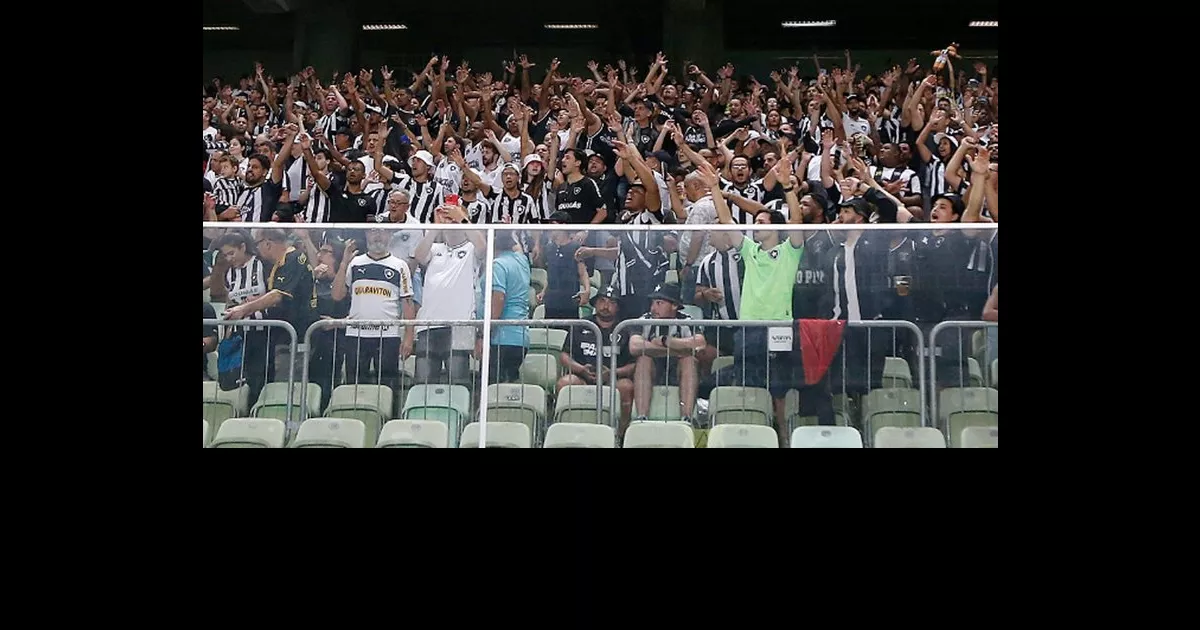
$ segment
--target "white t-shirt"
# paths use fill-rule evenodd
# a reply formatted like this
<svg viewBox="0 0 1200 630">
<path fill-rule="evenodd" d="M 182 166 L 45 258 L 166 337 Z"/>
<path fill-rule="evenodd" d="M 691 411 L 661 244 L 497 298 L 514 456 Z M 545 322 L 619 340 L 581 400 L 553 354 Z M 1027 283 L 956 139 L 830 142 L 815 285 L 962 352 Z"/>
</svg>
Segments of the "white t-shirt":
<svg viewBox="0 0 1200 630">
<path fill-rule="evenodd" d="M 483 175 L 481 179 L 488 184 L 492 191 L 498 191 L 503 189 L 503 184 L 502 175 L 504 162 L 498 158 L 495 169 L 491 171 L 481 168 Z"/>
<path fill-rule="evenodd" d="M 464 154 L 464 160 L 470 168 L 483 170 L 482 146 L 482 142 L 479 143 L 469 144 Z"/>
<path fill-rule="evenodd" d="M 407 229 L 394 231 L 388 248 L 394 256 L 406 261 L 414 256 L 417 247 L 424 236 L 424 231 L 420 229 Z M 403 224 L 417 226 L 422 225 L 413 214 L 408 213 Z"/>
<path fill-rule="evenodd" d="M 401 316 L 401 299 L 413 297 L 411 274 L 407 263 L 390 253 L 384 259 L 376 260 L 365 254 L 358 255 L 351 262 L 347 270 L 346 282 L 351 298 L 349 320 L 366 320 L 375 319 L 398 320 Z M 345 334 L 350 337 L 373 338 L 400 336 L 400 325 L 368 325 L 348 326 Z"/>
<path fill-rule="evenodd" d="M 434 243 L 431 248 L 430 260 L 425 269 L 423 287 L 423 302 L 417 316 L 418 320 L 453 319 L 473 319 L 475 314 L 477 254 L 473 243 L 468 240 L 453 248 L 442 242 Z M 474 348 L 475 329 L 471 327 L 454 327 L 452 350 L 470 350 Z M 417 333 L 432 327 L 426 326 L 416 326 Z"/>
<path fill-rule="evenodd" d="M 219 131 L 210 125 L 208 128 L 203 129 L 202 135 L 204 140 L 209 141 L 214 141 Z"/>
<path fill-rule="evenodd" d="M 511 157 L 507 161 L 514 161 L 520 159 L 521 141 L 518 136 L 514 136 L 510 133 L 506 133 L 504 137 L 500 141 L 501 145 L 510 153 Z"/>
<path fill-rule="evenodd" d="M 858 119 L 852 119 L 849 114 L 843 113 L 843 125 L 846 137 L 849 138 L 855 133 L 861 133 L 869 136 L 871 130 L 870 125 L 868 120 L 864 118 Z"/>
<path fill-rule="evenodd" d="M 445 194 L 460 194 L 463 175 L 461 170 L 457 164 L 448 158 L 444 157 L 434 170 L 433 177 L 441 186 Z"/>
</svg>

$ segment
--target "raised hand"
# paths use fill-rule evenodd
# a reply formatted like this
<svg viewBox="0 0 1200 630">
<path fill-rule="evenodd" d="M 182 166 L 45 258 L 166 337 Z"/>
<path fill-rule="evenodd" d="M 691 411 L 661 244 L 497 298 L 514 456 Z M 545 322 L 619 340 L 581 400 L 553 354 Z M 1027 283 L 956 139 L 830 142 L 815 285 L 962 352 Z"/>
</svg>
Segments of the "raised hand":
<svg viewBox="0 0 1200 630">
<path fill-rule="evenodd" d="M 596 73 L 598 69 L 598 63 L 594 60 L 589 60 L 587 63 L 587 68 L 594 73 Z"/>
<path fill-rule="evenodd" d="M 973 67 L 976 72 L 977 73 L 983 76 L 987 76 L 987 68 L 985 64 L 981 62 L 975 62 Z"/>
<path fill-rule="evenodd" d="M 386 81 L 392 80 L 392 72 L 387 65 L 383 65 L 380 70 L 382 76 L 385 82 Z"/>
<path fill-rule="evenodd" d="M 907 67 L 904 73 L 910 75 L 915 73 L 919 70 L 920 66 L 917 62 L 916 58 L 911 58 L 908 62 Z"/>
<path fill-rule="evenodd" d="M 261 62 L 255 62 L 255 71 L 256 77 L 261 78 L 263 77 L 264 67 Z"/>
<path fill-rule="evenodd" d="M 521 54 L 519 58 L 519 63 L 523 69 L 526 69 L 537 66 L 535 65 L 537 64 L 529 62 L 526 54 Z"/>
<path fill-rule="evenodd" d="M 974 158 L 971 162 L 972 173 L 988 173 L 990 169 L 991 148 L 987 147 L 979 147 Z"/>
<path fill-rule="evenodd" d="M 515 62 L 508 61 L 510 62 L 503 62 L 502 64 L 504 68 L 508 73 L 516 75 L 516 66 Z"/>
<path fill-rule="evenodd" d="M 450 63 L 448 56 L 442 56 L 441 61 L 441 66 L 440 68 L 441 74 L 444 74 L 449 67 Z"/>
</svg>

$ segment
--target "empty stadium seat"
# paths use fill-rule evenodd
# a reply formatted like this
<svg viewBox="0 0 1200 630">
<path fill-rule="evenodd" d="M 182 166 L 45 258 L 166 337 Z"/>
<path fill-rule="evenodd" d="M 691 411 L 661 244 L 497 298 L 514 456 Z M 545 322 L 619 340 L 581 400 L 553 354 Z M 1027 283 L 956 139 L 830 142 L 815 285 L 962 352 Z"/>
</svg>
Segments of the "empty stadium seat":
<svg viewBox="0 0 1200 630">
<path fill-rule="evenodd" d="M 912 379 L 910 366 L 904 359 L 895 357 L 886 357 L 884 366 L 882 384 L 886 388 L 912 388 Z"/>
<path fill-rule="evenodd" d="M 384 425 L 380 434 L 376 448 L 447 448 L 449 432 L 446 424 L 438 421 L 422 420 L 391 420 Z"/>
<path fill-rule="evenodd" d="M 998 448 L 998 427 L 993 427 L 970 426 L 962 429 L 959 442 L 961 448 Z"/>
<path fill-rule="evenodd" d="M 559 364 L 560 360 L 559 356 L 546 353 L 531 353 L 526 355 L 520 368 L 520 374 L 521 382 L 540 386 L 547 392 L 553 391 L 559 377 Z"/>
<path fill-rule="evenodd" d="M 983 377 L 979 362 L 973 357 L 967 357 L 968 369 L 968 385 L 971 387 L 984 387 L 984 382 Z"/>
<path fill-rule="evenodd" d="M 773 402 L 769 392 L 766 388 L 748 387 L 723 386 L 713 388 L 709 400 L 709 413 L 713 426 L 721 424 L 754 424 L 774 426 Z"/>
<path fill-rule="evenodd" d="M 959 448 L 962 429 L 969 427 L 998 427 L 998 392 L 993 388 L 970 387 L 966 388 L 945 388 L 940 394 L 938 401 L 938 409 L 939 421 L 951 439 L 951 448 Z"/>
<path fill-rule="evenodd" d="M 528 352 L 533 353 L 545 353 L 554 354 L 561 353 L 566 340 L 568 336 L 568 332 L 564 330 L 553 328 L 544 328 L 530 327 L 529 331 L 530 343 Z"/>
<path fill-rule="evenodd" d="M 221 423 L 209 448 L 282 448 L 285 440 L 285 429 L 284 422 L 276 419 L 264 418 L 230 418 Z"/>
<path fill-rule="evenodd" d="M 301 423 L 296 436 L 292 443 L 292 448 L 363 448 L 366 436 L 366 426 L 362 421 L 351 418 L 310 418 Z"/>
<path fill-rule="evenodd" d="M 219 430 L 222 423 L 229 418 L 246 416 L 249 393 L 249 387 L 244 385 L 235 390 L 224 391 L 220 389 L 217 381 L 203 381 L 203 418 L 211 423 L 214 434 Z"/>
<path fill-rule="evenodd" d="M 819 418 L 815 415 L 802 415 L 800 407 L 800 395 L 797 389 L 789 389 L 784 398 L 785 418 L 789 432 L 798 426 L 819 426 Z M 836 426 L 850 426 L 849 413 L 845 410 L 848 404 L 846 395 L 838 394 L 833 397 L 832 405 L 834 412 L 834 421 Z"/>
<path fill-rule="evenodd" d="M 539 429 L 545 422 L 547 407 L 547 393 L 541 386 L 526 384 L 513 384 L 503 383 L 489 385 L 486 391 L 487 419 L 489 423 L 504 422 L 519 422 L 528 426 L 533 434 L 537 435 Z"/>
<path fill-rule="evenodd" d="M 926 427 L 903 428 L 888 426 L 878 429 L 874 435 L 872 443 L 874 448 L 946 448 L 946 440 L 940 431 L 935 428 Z"/>
<path fill-rule="evenodd" d="M 360 385 L 342 385 L 335 388 L 331 394 L 329 406 L 325 413 L 325 417 L 354 418 L 363 422 L 366 429 L 365 448 L 373 448 L 381 426 L 394 415 L 394 395 L 390 387 L 381 385 Z"/>
<path fill-rule="evenodd" d="M 203 447 L 206 448 L 208 447 L 210 431 L 210 425 L 208 421 L 204 419 L 203 424 Z"/>
<path fill-rule="evenodd" d="M 771 427 L 759 425 L 722 424 L 714 427 L 708 432 L 707 443 L 707 448 L 778 448 L 778 437 L 776 431 Z"/>
<path fill-rule="evenodd" d="M 457 436 L 462 428 L 469 420 L 471 413 L 471 393 L 465 386 L 455 385 L 433 384 L 435 385 L 415 385 L 407 392 L 402 413 L 402 419 L 411 420 L 434 420 L 446 423 L 451 436 Z"/>
<path fill-rule="evenodd" d="M 703 312 L 701 308 L 697 306 L 689 304 L 685 304 L 682 309 L 682 312 L 686 314 L 693 319 L 704 319 Z"/>
<path fill-rule="evenodd" d="M 653 386 L 650 404 L 650 409 L 643 413 L 637 409 L 636 402 L 633 406 L 633 416 L 646 415 L 648 420 L 665 421 L 673 421 L 682 419 L 682 411 L 680 399 L 680 392 L 678 386 Z"/>
<path fill-rule="evenodd" d="M 803 426 L 795 429 L 792 433 L 790 447 L 795 448 L 863 448 L 861 436 L 857 429 L 851 427 L 829 426 Z"/>
<path fill-rule="evenodd" d="M 530 271 L 530 286 L 540 292 L 545 290 L 548 285 L 548 273 L 547 269 L 534 267 Z"/>
<path fill-rule="evenodd" d="M 531 286 L 528 290 L 528 304 L 538 304 L 537 295 L 539 292 L 539 290 Z"/>
<path fill-rule="evenodd" d="M 712 362 L 711 373 L 716 373 L 725 368 L 734 364 L 735 358 L 731 356 L 719 356 Z"/>
<path fill-rule="evenodd" d="M 545 306 L 542 304 L 538 304 L 533 310 L 532 314 L 530 319 L 545 319 Z"/>
<path fill-rule="evenodd" d="M 623 447 L 628 448 L 695 448 L 695 437 L 693 429 L 685 423 L 675 422 L 646 421 L 648 422 L 632 422 L 626 430 Z"/>
<path fill-rule="evenodd" d="M 528 426 L 522 423 L 510 423 L 506 422 L 494 423 L 488 422 L 487 427 L 486 448 L 531 448 L 531 432 Z M 481 423 L 473 422 L 466 426 L 460 441 L 460 448 L 478 448 L 480 444 Z"/>
<path fill-rule="evenodd" d="M 915 389 L 894 387 L 870 391 L 863 401 L 863 426 L 867 436 L 873 436 L 881 427 L 915 428 L 921 426 L 920 414 L 922 405 L 919 390 Z"/>
<path fill-rule="evenodd" d="M 597 386 L 592 385 L 566 386 L 557 394 L 554 418 L 554 422 L 612 424 L 612 388 L 608 386 L 602 387 L 601 400 L 602 411 L 598 419 L 596 409 Z"/>
<path fill-rule="evenodd" d="M 615 432 L 611 426 L 596 424 L 562 423 L 554 423 L 547 431 L 543 448 L 615 448 Z"/>
<path fill-rule="evenodd" d="M 288 390 L 287 383 L 274 382 L 265 384 L 251 413 L 252 417 L 264 417 L 285 420 L 288 406 Z M 316 417 L 320 415 L 321 389 L 317 383 L 308 383 L 306 397 L 307 414 L 303 417 Z M 301 389 L 299 380 L 296 380 L 290 401 L 293 408 L 292 422 L 298 421 L 301 417 L 300 409 Z"/>
</svg>

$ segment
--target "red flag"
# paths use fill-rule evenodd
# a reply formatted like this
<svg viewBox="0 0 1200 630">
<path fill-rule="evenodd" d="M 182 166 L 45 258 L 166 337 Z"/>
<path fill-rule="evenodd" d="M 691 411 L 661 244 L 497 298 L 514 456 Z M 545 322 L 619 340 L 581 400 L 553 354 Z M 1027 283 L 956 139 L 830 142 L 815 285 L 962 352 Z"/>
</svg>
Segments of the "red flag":
<svg viewBox="0 0 1200 630">
<path fill-rule="evenodd" d="M 800 340 L 801 356 L 804 368 L 806 385 L 816 385 L 823 378 L 839 349 L 846 324 L 845 320 L 799 319 L 796 323 L 797 334 Z"/>
</svg>

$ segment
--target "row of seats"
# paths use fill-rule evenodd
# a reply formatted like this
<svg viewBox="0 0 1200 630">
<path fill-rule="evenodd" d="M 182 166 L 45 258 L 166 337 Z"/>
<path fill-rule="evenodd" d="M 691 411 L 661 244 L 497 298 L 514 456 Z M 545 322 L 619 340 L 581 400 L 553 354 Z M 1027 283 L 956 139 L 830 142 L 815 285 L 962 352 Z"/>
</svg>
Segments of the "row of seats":
<svg viewBox="0 0 1200 630">
<path fill-rule="evenodd" d="M 449 432 L 446 423 L 427 420 L 392 420 L 383 426 L 379 439 L 374 444 L 368 443 L 368 428 L 361 420 L 342 418 L 311 418 L 301 424 L 290 446 L 296 448 L 449 448 Z M 281 420 L 262 418 L 234 418 L 223 423 L 210 443 L 210 424 L 204 420 L 204 448 L 283 448 L 285 441 L 285 426 Z M 696 441 L 692 428 L 684 422 L 633 422 L 626 433 L 623 448 L 694 448 Z M 542 448 L 616 448 L 615 434 L 611 426 L 583 423 L 556 423 L 548 431 Z M 714 427 L 707 436 L 707 448 L 778 448 L 775 430 L 759 425 L 724 424 Z M 860 433 L 852 427 L 810 427 L 796 428 L 791 435 L 791 448 L 864 448 Z M 874 435 L 874 448 L 947 448 L 942 432 L 930 427 L 907 428 L 883 427 Z M 511 422 L 488 423 L 486 443 L 487 448 L 531 448 L 534 443 L 528 425 Z M 962 448 L 998 448 L 998 427 L 965 427 L 959 439 Z M 482 427 L 478 422 L 466 425 L 458 444 L 459 448 L 479 448 Z"/>
<path fill-rule="evenodd" d="M 548 391 L 536 385 L 498 384 L 487 387 L 488 422 L 522 424 L 537 438 L 543 435 L 547 427 L 562 423 L 616 425 L 611 388 L 603 387 L 600 394 L 600 415 L 596 415 L 597 387 L 575 386 L 564 388 L 555 399 L 553 416 L 548 414 Z M 470 392 L 464 386 L 440 385 L 421 385 L 410 388 L 402 406 L 400 420 L 433 420 L 444 424 L 456 435 L 473 416 Z M 990 388 L 948 388 L 940 393 L 937 423 L 957 440 L 964 428 L 998 426 L 998 391 Z M 358 419 L 368 428 L 368 441 L 373 443 L 383 424 L 393 417 L 393 393 L 388 386 L 346 385 L 334 389 L 325 416 Z M 716 387 L 709 396 L 709 415 L 712 425 L 754 425 L 772 428 L 775 419 L 771 394 L 764 388 Z M 913 429 L 921 427 L 921 403 L 918 389 L 892 388 L 873 390 L 862 400 L 861 425 L 869 437 L 882 428 Z M 205 382 L 205 419 L 218 427 L 226 419 L 245 414 L 245 388 L 231 392 L 220 392 L 215 383 Z M 648 420 L 667 422 L 682 420 L 678 387 L 653 387 Z M 274 383 L 266 385 L 252 413 L 253 417 L 286 419 L 288 400 L 286 384 Z M 799 393 L 791 389 L 784 402 L 789 433 L 797 428 L 817 425 L 816 417 L 800 415 Z M 834 397 L 836 426 L 849 428 L 848 399 L 841 395 Z M 308 418 L 319 416 L 320 387 L 310 382 L 307 391 Z M 294 389 L 291 404 L 299 406 L 299 387 Z"/>
</svg>

